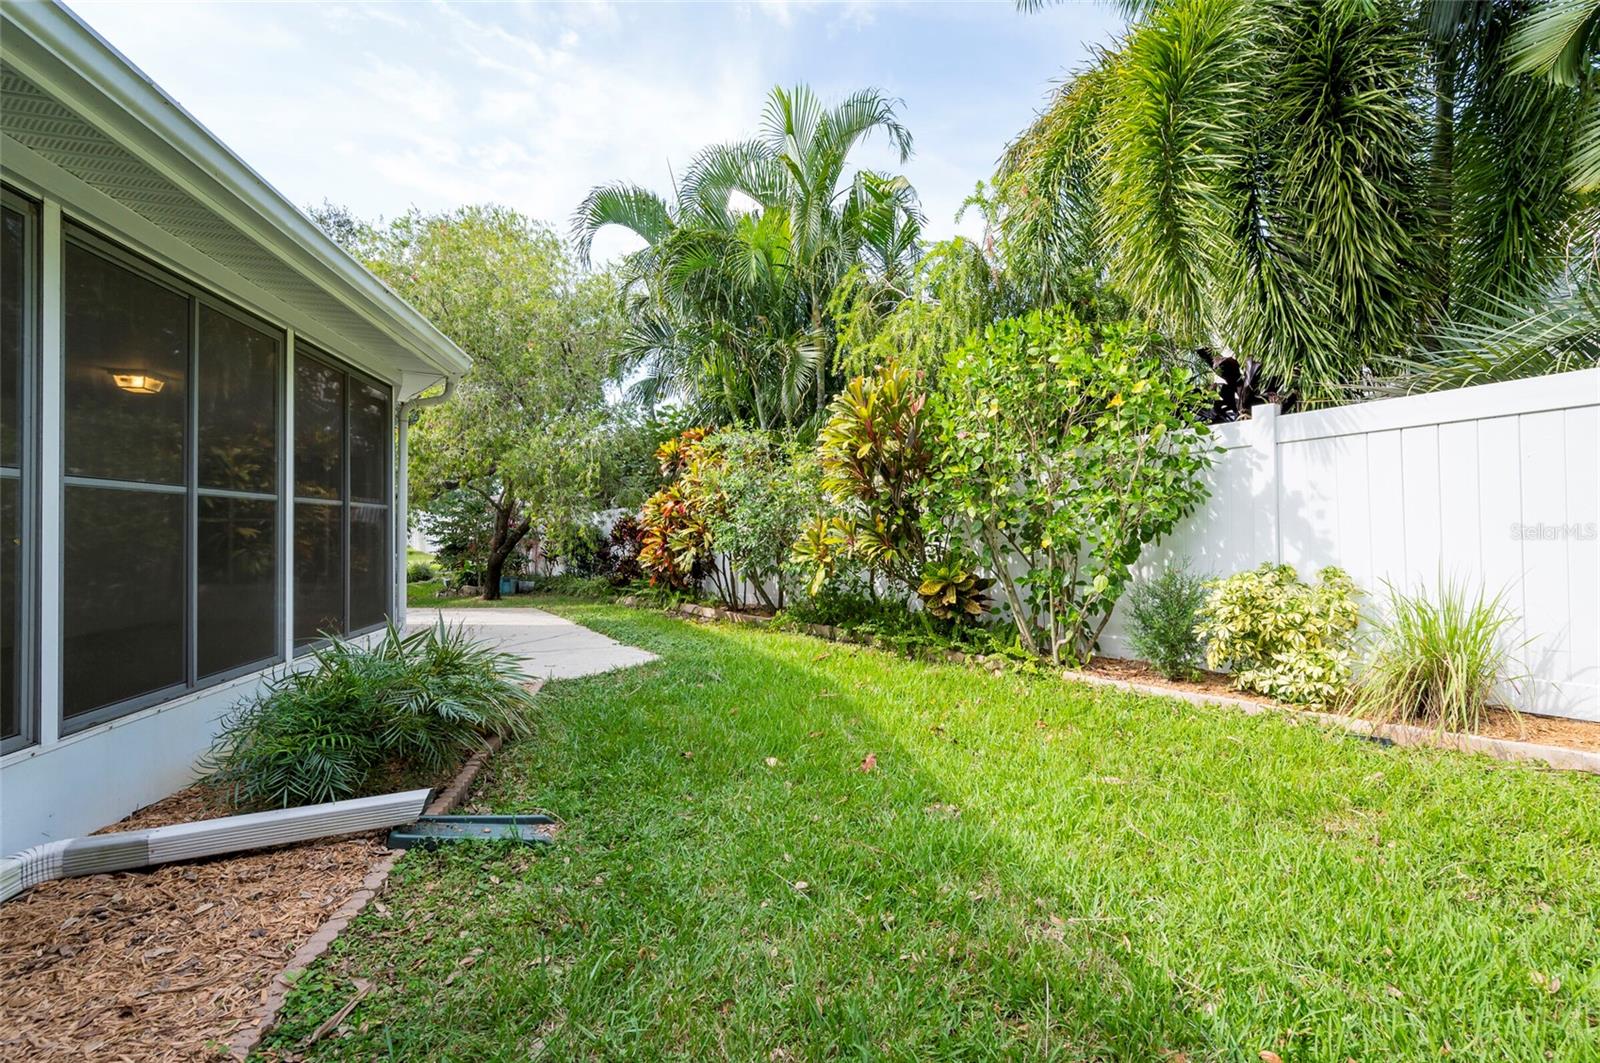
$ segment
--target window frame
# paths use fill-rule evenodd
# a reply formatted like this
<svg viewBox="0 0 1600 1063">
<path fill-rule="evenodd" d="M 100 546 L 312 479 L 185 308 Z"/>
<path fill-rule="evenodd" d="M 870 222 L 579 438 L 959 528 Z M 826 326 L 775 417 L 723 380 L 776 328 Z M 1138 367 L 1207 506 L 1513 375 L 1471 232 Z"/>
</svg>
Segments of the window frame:
<svg viewBox="0 0 1600 1063">
<path fill-rule="evenodd" d="M 38 581 L 40 558 L 38 465 L 40 447 L 39 400 L 42 318 L 42 203 L 6 185 L 0 185 L 0 203 L 24 216 L 23 333 L 21 375 L 18 414 L 19 443 L 17 467 L 0 467 L 0 478 L 15 479 L 19 484 L 18 526 L 22 540 L 18 555 L 18 611 L 20 623 L 17 634 L 18 670 L 18 734 L 0 737 L 0 756 L 36 745 L 40 741 Z"/>
<path fill-rule="evenodd" d="M 286 573 L 282 514 L 289 480 L 283 468 L 282 445 L 288 420 L 288 330 L 272 324 L 156 264 L 72 218 L 62 218 L 62 268 L 61 329 L 64 343 L 68 310 L 65 281 L 66 253 L 69 243 L 183 297 L 187 302 L 188 347 L 185 368 L 184 484 L 155 484 L 68 475 L 64 460 L 58 484 L 63 514 L 68 486 L 184 495 L 183 562 L 183 680 L 68 717 L 65 696 L 66 656 L 66 609 L 62 609 L 56 634 L 58 683 L 63 696 L 57 710 L 61 738 L 285 662 L 283 642 L 276 634 L 284 628 Z M 277 349 L 275 438 L 271 453 L 276 466 L 276 491 L 269 494 L 200 487 L 198 446 L 201 356 L 200 318 L 202 304 L 274 339 Z M 200 497 L 231 497 L 273 502 L 277 508 L 273 523 L 274 559 L 274 649 L 269 656 L 202 677 L 198 675 L 199 503 Z M 63 541 L 56 579 L 57 592 L 65 596 L 66 528 L 63 522 Z M 61 358 L 62 394 L 65 403 L 67 361 L 65 349 Z M 64 458 L 67 443 L 65 422 L 59 444 Z"/>
<path fill-rule="evenodd" d="M 394 460 L 395 403 L 393 386 L 327 353 L 324 348 L 296 336 L 294 361 L 297 372 L 302 359 L 342 375 L 340 450 L 340 496 L 336 499 L 302 496 L 291 487 L 292 506 L 308 505 L 338 508 L 340 516 L 342 639 L 354 638 L 384 629 L 395 620 L 395 513 Z M 351 628 L 352 571 L 351 540 L 352 513 L 355 508 L 384 511 L 385 542 L 383 584 L 387 591 L 383 619 L 360 628 Z M 351 404 L 357 385 L 370 385 L 384 394 L 387 406 L 382 480 L 386 486 L 383 502 L 356 501 L 351 490 Z M 303 643 L 299 635 L 291 634 L 291 656 L 297 659 L 331 643 L 327 637 L 307 638 Z M 293 438 L 289 440 L 290 477 L 293 481 L 296 458 Z M 291 542 L 288 563 L 296 563 Z"/>
</svg>

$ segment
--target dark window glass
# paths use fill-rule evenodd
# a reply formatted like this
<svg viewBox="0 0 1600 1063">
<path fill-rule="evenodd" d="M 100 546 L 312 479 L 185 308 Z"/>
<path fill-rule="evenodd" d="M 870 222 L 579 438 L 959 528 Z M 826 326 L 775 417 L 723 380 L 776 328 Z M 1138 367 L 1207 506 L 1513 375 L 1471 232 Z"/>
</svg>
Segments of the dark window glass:
<svg viewBox="0 0 1600 1063">
<path fill-rule="evenodd" d="M 25 270 L 27 255 L 27 219 L 21 212 L 8 208 L 0 208 L 0 466 L 19 467 L 21 436 L 20 428 L 25 317 L 27 303 Z"/>
<path fill-rule="evenodd" d="M 199 487 L 270 493 L 276 491 L 279 349 L 278 339 L 205 305 L 199 310 L 198 408 Z"/>
<path fill-rule="evenodd" d="M 68 718 L 185 681 L 184 627 L 185 595 L 184 531 L 186 500 L 183 494 L 66 486 L 64 506 L 65 555 L 62 579 L 64 710 Z"/>
<path fill-rule="evenodd" d="M 19 684 L 22 661 L 20 639 L 20 484 L 16 478 L 0 478 L 0 738 L 9 738 L 21 733 L 20 695 Z"/>
<path fill-rule="evenodd" d="M 22 427 L 24 358 L 28 350 L 27 317 L 29 310 L 29 216 L 8 206 L 0 208 L 0 466 L 12 471 L 0 477 L 0 739 L 14 738 L 22 733 L 22 704 L 21 681 L 23 664 L 21 563 L 23 558 L 22 493 L 19 470 L 22 463 Z"/>
<path fill-rule="evenodd" d="M 173 484 L 185 482 L 184 456 L 189 328 L 189 299 L 69 241 L 65 248 L 65 467 L 68 475 Z"/>
<path fill-rule="evenodd" d="M 350 509 L 350 528 L 351 630 L 359 630 L 382 623 L 388 612 L 387 508 L 356 505 Z"/>
<path fill-rule="evenodd" d="M 275 550 L 277 504 L 271 501 L 200 496 L 198 503 L 198 539 L 197 640 L 198 676 L 202 678 L 275 656 L 277 633 Z"/>
<path fill-rule="evenodd" d="M 387 393 L 373 385 L 352 380 L 350 411 L 350 484 L 352 498 L 357 501 L 386 502 L 388 498 L 389 413 Z"/>
<path fill-rule="evenodd" d="M 300 502 L 294 509 L 295 544 L 294 549 L 294 633 L 296 645 L 303 645 L 316 640 L 325 632 L 341 633 L 344 629 L 344 578 L 342 548 L 343 506 Z"/>
<path fill-rule="evenodd" d="M 336 370 L 302 358 L 295 366 L 294 446 L 295 458 L 295 494 L 299 496 L 334 499 L 342 497 L 343 403 L 344 375 Z"/>
</svg>

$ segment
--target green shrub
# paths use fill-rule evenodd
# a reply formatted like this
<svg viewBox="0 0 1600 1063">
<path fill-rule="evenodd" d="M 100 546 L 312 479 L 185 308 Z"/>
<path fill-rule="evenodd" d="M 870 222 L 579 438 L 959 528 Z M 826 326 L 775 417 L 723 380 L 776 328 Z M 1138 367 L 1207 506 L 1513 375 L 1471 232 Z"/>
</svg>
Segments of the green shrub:
<svg viewBox="0 0 1600 1063">
<path fill-rule="evenodd" d="M 823 511 L 803 526 L 792 547 L 791 562 L 810 573 L 809 592 L 816 595 L 828 580 L 852 569 L 886 577 L 911 592 L 921 583 L 923 567 L 942 552 L 928 540 L 923 520 L 923 499 L 929 489 L 931 454 L 926 392 L 919 374 L 890 362 L 869 375 L 855 378 L 833 400 L 817 443 L 821 472 L 820 493 Z"/>
<path fill-rule="evenodd" d="M 1478 730 L 1498 684 L 1515 684 L 1520 677 L 1512 675 L 1512 650 L 1507 641 L 1517 622 L 1498 595 L 1486 600 L 1481 591 L 1472 598 L 1464 585 L 1451 583 L 1443 587 L 1436 603 L 1421 593 L 1410 596 L 1391 587 L 1389 608 L 1374 635 L 1374 656 L 1361 676 L 1355 695 L 1355 713 L 1373 719 L 1427 722 L 1444 729 L 1467 732 Z"/>
<path fill-rule="evenodd" d="M 1237 687 L 1298 704 L 1329 705 L 1347 693 L 1356 630 L 1360 619 L 1357 587 L 1340 568 L 1323 568 L 1314 586 L 1302 582 L 1292 566 L 1268 564 L 1212 582 L 1195 631 L 1208 642 L 1206 656 L 1209 667 L 1230 670 Z"/>
<path fill-rule="evenodd" d="M 472 641 L 463 630 L 439 625 L 404 636 L 393 626 L 370 647 L 338 639 L 316 650 L 312 667 L 275 676 L 261 693 L 234 708 L 204 761 L 208 782 L 222 790 L 237 808 L 287 807 L 338 800 L 378 792 L 397 777 L 432 781 L 493 734 L 519 737 L 530 731 L 532 699 L 515 658 Z"/>
<path fill-rule="evenodd" d="M 575 598 L 610 599 L 616 597 L 617 591 L 604 575 L 580 575 L 572 573 L 564 573 L 556 576 L 534 576 L 525 581 L 532 584 L 532 592 L 536 594 L 556 595 Z"/>
<path fill-rule="evenodd" d="M 545 555 L 550 562 L 560 564 L 566 574 L 581 577 L 598 576 L 607 568 L 607 535 L 589 521 L 560 521 L 545 536 L 544 545 Z"/>
<path fill-rule="evenodd" d="M 435 578 L 435 570 L 432 564 L 426 561 L 413 561 L 407 565 L 407 582 L 413 583 L 430 581 Z"/>
<path fill-rule="evenodd" d="M 704 463 L 703 481 L 718 503 L 706 509 L 713 547 L 747 581 L 764 606 L 775 609 L 804 584 L 809 575 L 790 563 L 791 547 L 821 506 L 821 466 L 815 454 L 773 433 L 749 429 L 721 429 L 706 441 L 714 459 Z M 768 585 L 776 585 L 777 595 L 768 592 Z"/>
<path fill-rule="evenodd" d="M 926 612 L 937 619 L 953 624 L 974 622 L 986 612 L 989 606 L 988 590 L 995 580 L 977 575 L 972 564 L 953 555 L 925 567 L 917 591 Z"/>
<path fill-rule="evenodd" d="M 1204 641 L 1195 629 L 1199 612 L 1207 597 L 1206 580 L 1189 572 L 1184 565 L 1170 567 L 1153 580 L 1139 581 L 1130 589 L 1128 619 L 1130 641 L 1135 652 L 1168 678 L 1177 679 L 1191 677 L 1202 659 Z"/>
<path fill-rule="evenodd" d="M 1166 534 L 1207 495 L 1202 476 L 1216 447 L 1190 414 L 1201 398 L 1191 373 L 1168 362 L 1156 337 L 1129 322 L 1090 327 L 1064 309 L 1000 320 L 948 354 L 932 406 L 937 443 L 928 515 L 975 547 L 985 570 L 994 573 L 1023 647 L 1033 654 L 1077 662 L 1087 662 L 1144 546 Z"/>
</svg>

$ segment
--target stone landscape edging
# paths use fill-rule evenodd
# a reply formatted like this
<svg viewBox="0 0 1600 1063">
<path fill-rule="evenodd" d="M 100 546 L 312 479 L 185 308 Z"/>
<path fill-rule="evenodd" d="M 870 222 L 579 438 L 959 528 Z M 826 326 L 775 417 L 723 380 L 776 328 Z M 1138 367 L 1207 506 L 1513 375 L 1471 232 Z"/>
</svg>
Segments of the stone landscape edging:
<svg viewBox="0 0 1600 1063">
<path fill-rule="evenodd" d="M 369 868 L 359 888 L 296 950 L 283 970 L 274 976 L 257 1020 L 230 1041 L 230 1056 L 244 1061 L 276 1026 L 289 993 L 300 976 L 326 952 L 336 938 L 385 889 L 389 876 L 404 850 L 386 850 Z M 484 747 L 469 758 L 449 784 L 434 797 L 425 810 L 425 815 L 444 815 L 459 806 L 481 770 L 502 746 L 502 737 L 490 736 Z M 537 692 L 545 681 L 538 679 L 525 684 L 531 692 Z"/>
<path fill-rule="evenodd" d="M 1500 760 L 1539 763 L 1558 770 L 1575 771 L 1600 775 L 1600 752 L 1446 731 L 1400 723 L 1377 723 L 1356 717 L 1296 708 L 1241 696 L 1215 694 L 1063 670 L 1063 680 L 1121 689 L 1141 694 L 1176 698 L 1193 704 L 1231 707 L 1252 715 L 1271 713 L 1309 719 L 1361 735 L 1408 747 L 1437 748 L 1485 755 Z M 714 607 L 680 603 L 667 611 L 690 619 L 719 620 L 765 625 L 770 618 Z M 878 642 L 874 636 L 853 636 L 829 625 L 800 625 L 799 632 L 823 639 L 872 646 Z M 945 659 L 956 663 L 979 664 L 984 658 L 951 649 Z M 635 596 L 621 598 L 619 603 L 637 608 L 653 608 Z"/>
</svg>

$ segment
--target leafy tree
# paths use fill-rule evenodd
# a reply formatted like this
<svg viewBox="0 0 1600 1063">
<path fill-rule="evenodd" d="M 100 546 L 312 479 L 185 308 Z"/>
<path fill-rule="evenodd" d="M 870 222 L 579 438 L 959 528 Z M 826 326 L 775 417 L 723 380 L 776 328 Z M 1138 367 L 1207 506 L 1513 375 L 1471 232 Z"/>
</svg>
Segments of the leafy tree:
<svg viewBox="0 0 1600 1063">
<path fill-rule="evenodd" d="M 1530 9 L 1516 25 L 1507 45 L 1507 60 L 1510 71 L 1542 77 L 1557 85 L 1575 88 L 1582 92 L 1578 130 L 1568 164 L 1570 187 L 1575 193 L 1600 192 L 1600 0 L 1553 0 Z"/>
<path fill-rule="evenodd" d="M 1087 661 L 1145 545 L 1168 533 L 1205 495 L 1201 474 L 1210 459 L 1206 429 L 1187 418 L 1198 396 L 1190 373 L 1164 360 L 1143 331 L 1121 323 L 1095 331 L 1062 310 L 1003 320 L 949 355 L 936 396 L 937 455 L 929 497 L 930 519 L 947 521 L 979 550 L 984 568 L 998 580 L 1023 646 L 1032 653 Z"/>
<path fill-rule="evenodd" d="M 1009 313 L 1027 309 L 1027 302 L 1004 271 L 975 244 L 961 237 L 934 245 L 910 274 L 893 285 L 860 264 L 852 269 L 835 289 L 829 306 L 838 328 L 836 361 L 841 370 L 854 376 L 869 375 L 890 361 L 918 373 L 929 382 L 935 378 L 948 351 L 987 324 Z"/>
<path fill-rule="evenodd" d="M 828 306 L 834 288 L 857 264 L 888 280 L 912 269 L 918 257 L 921 217 L 914 193 L 904 178 L 869 170 L 847 172 L 850 155 L 863 140 L 881 132 L 905 161 L 911 150 L 911 135 L 899 121 L 894 103 L 876 90 L 861 90 L 828 107 L 804 85 L 770 92 L 758 138 L 705 148 L 693 159 L 670 202 L 637 185 L 615 184 L 593 188 L 573 218 L 574 235 L 584 255 L 598 230 L 617 224 L 645 239 L 647 247 L 628 257 L 622 269 L 630 320 L 622 341 L 626 368 L 638 374 L 634 394 L 647 403 L 675 394 L 701 415 L 722 424 L 743 420 L 763 429 L 794 428 L 820 416 L 840 379 L 831 364 L 834 329 Z"/>
<path fill-rule="evenodd" d="M 489 535 L 482 547 L 485 598 L 499 597 L 499 576 L 513 550 L 535 529 L 587 519 L 601 500 L 608 454 L 603 386 L 613 370 L 613 349 L 621 329 L 610 278 L 586 273 L 552 230 L 505 207 L 471 206 L 440 214 L 407 213 L 373 234 L 368 262 L 373 270 L 466 351 L 475 362 L 451 402 L 419 411 L 411 439 L 411 489 L 419 507 L 451 495 L 475 498 L 488 516 Z"/>
</svg>

